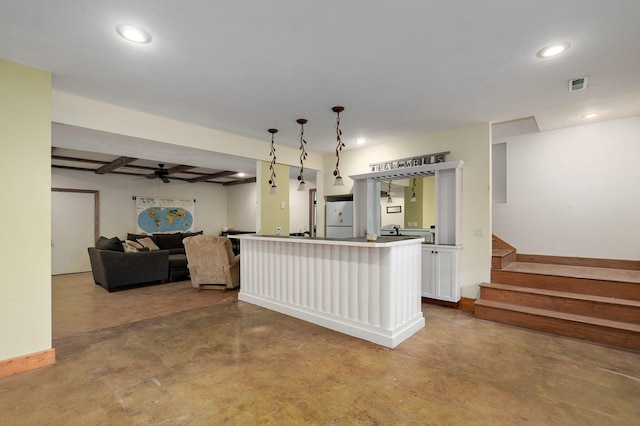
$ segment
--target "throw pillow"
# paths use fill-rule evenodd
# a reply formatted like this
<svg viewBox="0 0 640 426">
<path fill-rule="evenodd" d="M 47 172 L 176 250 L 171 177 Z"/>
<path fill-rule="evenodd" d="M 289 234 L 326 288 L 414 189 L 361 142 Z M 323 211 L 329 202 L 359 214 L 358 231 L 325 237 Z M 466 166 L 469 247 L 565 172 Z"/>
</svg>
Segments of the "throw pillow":
<svg viewBox="0 0 640 426">
<path fill-rule="evenodd" d="M 99 249 L 123 252 L 124 250 L 122 243 L 118 237 L 108 238 L 101 236 L 96 243 L 95 247 Z"/>
<path fill-rule="evenodd" d="M 139 250 L 144 248 L 144 246 L 136 241 L 127 239 L 125 242 L 127 244 Z"/>
<path fill-rule="evenodd" d="M 151 238 L 157 246 L 158 242 L 155 236 L 151 234 L 134 234 L 128 233 L 126 239 L 128 240 L 137 241 L 144 238 Z"/>
<path fill-rule="evenodd" d="M 124 252 L 127 253 L 137 253 L 139 250 L 135 247 L 134 246 L 129 244 L 126 242 L 122 244 L 124 249 Z"/>
<path fill-rule="evenodd" d="M 150 250 L 150 251 L 159 250 L 159 248 L 154 242 L 151 238 L 147 237 L 146 238 L 142 238 L 138 240 L 138 243 L 142 244 L 142 245 Z"/>
</svg>

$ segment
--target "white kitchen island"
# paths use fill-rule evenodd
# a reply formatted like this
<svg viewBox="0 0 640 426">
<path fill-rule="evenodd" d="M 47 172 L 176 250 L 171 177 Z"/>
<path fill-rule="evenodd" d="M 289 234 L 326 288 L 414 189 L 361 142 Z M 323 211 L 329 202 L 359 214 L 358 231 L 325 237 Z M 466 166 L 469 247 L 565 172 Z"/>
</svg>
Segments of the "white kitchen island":
<svg viewBox="0 0 640 426">
<path fill-rule="evenodd" d="M 250 303 L 307 321 L 318 325 L 391 348 L 396 346 L 425 326 L 421 307 L 421 238 L 399 237 L 379 237 L 376 242 L 369 242 L 364 238 L 334 239 L 265 236 L 253 234 L 231 236 L 241 240 L 240 250 L 241 284 L 238 299 Z"/>
</svg>

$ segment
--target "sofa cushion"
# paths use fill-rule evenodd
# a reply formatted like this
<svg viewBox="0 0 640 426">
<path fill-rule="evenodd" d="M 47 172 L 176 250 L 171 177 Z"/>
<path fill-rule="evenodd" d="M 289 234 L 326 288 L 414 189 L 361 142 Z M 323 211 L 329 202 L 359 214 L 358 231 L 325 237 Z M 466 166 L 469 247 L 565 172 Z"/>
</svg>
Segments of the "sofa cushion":
<svg viewBox="0 0 640 426">
<path fill-rule="evenodd" d="M 169 233 L 167 234 L 154 234 L 155 238 L 160 249 L 181 249 L 184 247 L 182 243 L 182 233 Z"/>
<path fill-rule="evenodd" d="M 138 242 L 151 251 L 158 250 L 160 249 L 150 237 L 145 237 L 147 238 L 142 238 L 138 240 Z"/>
<path fill-rule="evenodd" d="M 96 243 L 95 247 L 99 249 L 106 250 L 116 251 L 121 252 L 125 252 L 121 241 L 118 237 L 108 238 L 100 236 Z"/>
</svg>

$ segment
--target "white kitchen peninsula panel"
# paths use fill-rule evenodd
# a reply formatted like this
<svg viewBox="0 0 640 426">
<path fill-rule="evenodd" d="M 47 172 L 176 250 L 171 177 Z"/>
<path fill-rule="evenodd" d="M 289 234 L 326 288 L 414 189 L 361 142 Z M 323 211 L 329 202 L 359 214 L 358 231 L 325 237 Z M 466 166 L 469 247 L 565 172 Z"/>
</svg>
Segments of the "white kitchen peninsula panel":
<svg viewBox="0 0 640 426">
<path fill-rule="evenodd" d="M 254 304 L 388 347 L 393 348 L 422 328 L 425 322 L 421 309 L 421 238 L 405 238 L 379 237 L 377 242 L 368 242 L 363 238 L 337 239 L 322 239 L 275 237 L 256 235 L 236 235 L 241 241 L 241 286 L 238 298 L 242 301 Z"/>
</svg>

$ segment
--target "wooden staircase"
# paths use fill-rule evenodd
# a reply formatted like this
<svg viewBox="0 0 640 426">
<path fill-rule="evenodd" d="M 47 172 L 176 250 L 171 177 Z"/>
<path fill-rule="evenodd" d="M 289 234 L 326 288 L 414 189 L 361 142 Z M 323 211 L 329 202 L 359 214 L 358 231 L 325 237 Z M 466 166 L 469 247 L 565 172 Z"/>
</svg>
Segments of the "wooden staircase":
<svg viewBox="0 0 640 426">
<path fill-rule="evenodd" d="M 480 297 L 475 302 L 474 315 L 478 318 L 636 350 L 640 350 L 640 262 L 634 261 L 556 257 L 517 254 L 516 249 L 494 235 L 491 283 L 482 283 Z"/>
</svg>

